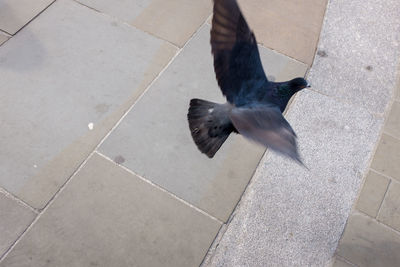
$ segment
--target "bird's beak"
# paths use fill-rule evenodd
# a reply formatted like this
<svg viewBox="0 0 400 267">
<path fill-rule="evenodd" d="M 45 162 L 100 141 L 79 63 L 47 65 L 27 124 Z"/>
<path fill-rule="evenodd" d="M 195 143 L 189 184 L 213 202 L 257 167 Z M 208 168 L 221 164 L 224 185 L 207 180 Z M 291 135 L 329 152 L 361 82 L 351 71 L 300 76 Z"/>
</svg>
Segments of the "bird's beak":
<svg viewBox="0 0 400 267">
<path fill-rule="evenodd" d="M 311 85 L 308 81 L 307 84 L 307 86 L 305 87 L 310 88 L 311 86 Z"/>
</svg>

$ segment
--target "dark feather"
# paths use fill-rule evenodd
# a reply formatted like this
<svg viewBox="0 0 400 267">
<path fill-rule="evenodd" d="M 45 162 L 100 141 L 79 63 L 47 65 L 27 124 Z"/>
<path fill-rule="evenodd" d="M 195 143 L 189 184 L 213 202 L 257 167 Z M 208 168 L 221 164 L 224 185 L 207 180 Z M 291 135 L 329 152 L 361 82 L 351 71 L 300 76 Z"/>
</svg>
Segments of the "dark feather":
<svg viewBox="0 0 400 267">
<path fill-rule="evenodd" d="M 199 99 L 192 99 L 190 102 L 188 117 L 189 126 L 192 137 L 198 148 L 201 152 L 206 154 L 208 157 L 212 158 L 222 145 L 232 131 L 236 131 L 231 122 L 228 114 L 229 106 L 215 103 Z"/>
<path fill-rule="evenodd" d="M 214 0 L 214 13 L 212 22 L 211 37 L 211 41 L 212 53 L 214 57 L 214 67 L 218 83 L 223 93 L 229 102 L 237 105 L 243 102 L 240 98 L 264 85 L 264 83 L 268 82 L 262 66 L 256 40 L 254 35 L 249 28 L 235 0 Z"/>
<path fill-rule="evenodd" d="M 297 78 L 290 81 L 277 83 L 268 81 L 263 69 L 256 40 L 241 12 L 236 0 L 214 0 L 213 18 L 211 32 L 211 44 L 215 71 L 217 80 L 222 92 L 229 102 L 223 105 L 197 99 L 191 99 L 188 117 L 189 125 L 193 139 L 200 151 L 212 158 L 232 131 L 237 132 L 261 145 L 266 146 L 301 163 L 297 148 L 296 135 L 290 125 L 283 117 L 282 113 L 293 94 L 307 86 L 307 82 L 302 78 Z"/>
</svg>

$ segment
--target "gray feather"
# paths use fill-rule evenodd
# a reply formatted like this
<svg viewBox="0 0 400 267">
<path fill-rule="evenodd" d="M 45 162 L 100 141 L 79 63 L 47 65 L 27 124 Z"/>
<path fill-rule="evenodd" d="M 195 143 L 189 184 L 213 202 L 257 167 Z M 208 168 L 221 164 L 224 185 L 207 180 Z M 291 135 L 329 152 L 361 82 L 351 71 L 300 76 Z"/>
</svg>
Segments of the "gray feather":
<svg viewBox="0 0 400 267">
<path fill-rule="evenodd" d="M 268 147 L 284 155 L 288 156 L 302 164 L 297 149 L 296 135 L 295 133 L 278 108 L 271 106 L 260 106 L 258 107 L 248 107 L 234 108 L 231 110 L 230 117 L 233 124 L 240 134 L 260 144 Z"/>
</svg>

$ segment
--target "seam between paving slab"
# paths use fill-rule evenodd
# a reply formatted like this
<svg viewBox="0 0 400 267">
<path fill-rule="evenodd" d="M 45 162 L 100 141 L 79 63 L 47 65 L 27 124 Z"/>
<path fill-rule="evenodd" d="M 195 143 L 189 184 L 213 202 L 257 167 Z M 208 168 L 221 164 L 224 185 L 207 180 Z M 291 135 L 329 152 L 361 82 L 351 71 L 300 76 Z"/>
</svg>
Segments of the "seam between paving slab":
<svg viewBox="0 0 400 267">
<path fill-rule="evenodd" d="M 327 0 L 326 3 L 324 10 L 323 17 L 322 15 L 321 25 L 317 40 L 314 51 L 313 57 L 311 63 L 309 67 L 309 69 L 306 74 L 306 78 L 308 76 L 309 72 L 309 71 L 313 65 L 313 64 L 315 60 L 316 56 L 319 46 L 321 39 L 321 35 L 325 21 L 326 16 L 328 8 L 330 1 L 331 0 Z M 308 89 L 310 89 L 309 87 Z"/>
<path fill-rule="evenodd" d="M 11 250 L 16 244 L 24 235 L 33 224 L 40 215 L 41 213 L 27 204 L 21 200 L 17 198 L 7 191 L 0 187 L 0 194 L 3 194 L 5 197 L 10 199 L 16 202 L 17 204 L 22 206 L 30 210 L 36 215 L 31 222 L 24 230 L 23 232 L 18 235 L 18 236 L 7 249 L 3 254 L 0 254 L 0 263 L 2 262 Z"/>
<path fill-rule="evenodd" d="M 389 114 L 393 101 L 389 104 L 387 109 L 386 109 L 384 113 L 380 116 L 384 118 L 384 121 L 380 130 L 379 129 L 378 137 L 371 152 L 371 156 L 369 158 L 367 162 L 367 167 L 362 175 L 362 179 L 355 199 L 352 206 L 351 211 L 356 210 L 356 206 L 361 194 L 361 193 L 366 181 L 366 178 L 370 170 L 371 169 L 375 172 L 389 179 L 389 183 L 384 195 L 385 197 L 387 192 L 388 191 L 391 180 L 390 176 L 383 174 L 376 170 L 371 168 L 374 157 L 379 145 L 379 143 L 384 133 L 384 126 Z M 350 216 L 350 214 L 349 214 L 339 240 L 341 239 L 347 226 L 348 220 Z M 376 114 L 372 113 L 369 113 L 373 116 L 379 118 Z M 378 214 L 383 203 L 383 200 L 379 207 Z"/>
<path fill-rule="evenodd" d="M 257 42 L 257 44 L 258 46 L 268 50 L 270 50 L 276 53 L 284 56 L 296 62 L 307 66 L 307 71 L 305 76 L 307 75 L 308 71 L 311 67 L 313 65 L 310 65 L 307 63 L 301 61 L 277 50 L 271 47 L 269 47 L 262 43 Z M 256 34 L 255 32 L 254 34 Z"/>
<path fill-rule="evenodd" d="M 68 184 L 78 173 L 86 164 L 89 159 L 94 155 L 95 151 L 93 151 L 89 156 L 67 180 L 59 189 L 53 197 L 49 200 L 45 206 L 29 225 L 20 235 L 14 242 L 6 251 L 0 258 L 0 265 L 7 256 L 20 241 L 25 235 L 35 224 L 39 219 L 47 210 L 50 206 L 55 200 L 58 196 L 65 188 Z"/>
<path fill-rule="evenodd" d="M 393 89 L 392 97 L 384 114 L 384 122 L 372 153 L 367 166 L 369 166 L 366 170 L 366 172 L 363 176 L 361 184 L 356 198 L 354 202 L 350 213 L 347 219 L 339 240 L 342 240 L 343 236 L 348 225 L 348 221 L 351 215 L 358 214 L 371 219 L 379 225 L 385 228 L 390 230 L 395 233 L 400 234 L 400 231 L 393 228 L 378 220 L 379 215 L 382 209 L 384 201 L 385 200 L 390 187 L 392 183 L 400 183 L 394 179 L 394 178 L 375 169 L 371 166 L 373 161 L 381 139 L 382 139 L 383 134 L 387 135 L 399 141 L 400 139 L 390 134 L 385 131 L 385 126 L 390 114 L 390 112 L 395 102 L 399 102 L 396 98 L 397 88 L 400 84 L 400 63 L 399 61 L 397 71 L 397 81 Z M 380 175 L 388 179 L 389 181 L 375 217 L 370 216 L 372 215 L 367 214 L 361 210 L 357 209 L 357 204 L 360 199 L 361 193 L 365 185 L 367 176 L 370 171 Z M 334 256 L 340 259 L 344 259 L 348 263 L 355 266 L 357 266 L 350 262 L 346 259 L 337 255 L 335 250 L 335 254 Z M 336 249 L 338 249 L 339 243 Z"/>
<path fill-rule="evenodd" d="M 367 167 L 363 175 L 361 183 L 355 199 L 341 234 L 334 253 L 333 257 L 341 260 L 347 263 L 352 266 L 358 266 L 347 259 L 337 254 L 340 243 L 344 236 L 346 230 L 348 226 L 349 219 L 354 215 L 360 215 L 367 218 L 372 220 L 378 225 L 388 230 L 393 232 L 395 234 L 400 235 L 400 231 L 399 231 L 384 223 L 379 220 L 378 218 L 381 212 L 383 205 L 388 193 L 390 187 L 392 183 L 400 183 L 392 177 L 379 171 L 372 168 L 372 163 L 374 159 L 381 140 L 384 134 L 389 136 L 397 140 L 400 140 L 399 138 L 393 136 L 385 131 L 385 126 L 389 117 L 392 108 L 395 102 L 399 102 L 396 99 L 396 93 L 397 88 L 400 84 L 400 68 L 397 68 L 397 81 L 393 88 L 392 96 L 383 115 L 384 121 L 381 128 L 373 150 L 370 157 L 368 161 Z M 364 187 L 367 179 L 368 173 L 371 171 L 384 177 L 388 179 L 388 184 L 384 193 L 377 212 L 375 217 L 372 216 L 357 208 L 357 205 L 359 201 Z M 398 64 L 400 67 L 400 62 Z"/>
<path fill-rule="evenodd" d="M 385 199 L 390 187 L 392 183 L 393 179 L 390 178 L 386 176 L 383 176 L 389 179 L 389 181 L 384 194 L 382 200 L 380 204 L 375 218 L 377 218 L 379 215 Z M 359 194 L 359 195 L 356 202 L 355 201 L 356 205 L 359 200 L 361 193 L 362 189 L 364 186 L 366 180 L 366 176 L 364 179 L 364 183 L 361 188 Z M 380 174 L 380 173 L 375 171 L 375 170 L 371 168 L 372 171 L 377 173 Z M 356 206 L 352 207 L 355 209 Z M 361 212 L 363 211 L 358 210 Z M 367 215 L 369 214 L 364 213 Z"/>
<path fill-rule="evenodd" d="M 34 20 L 39 16 L 51 6 L 58 0 L 53 0 L 49 5 L 44 8 L 39 12 L 31 19 L 24 24 L 20 29 L 13 34 L 11 34 L 5 31 L 0 29 L 0 31 L 5 33 L 10 36 L 10 37 L 15 35 L 23 29 Z"/>
<path fill-rule="evenodd" d="M 120 23 L 128 26 L 145 33 L 152 36 L 159 40 L 161 40 L 168 43 L 169 44 L 178 49 L 182 49 L 192 38 L 203 25 L 205 23 L 203 22 L 200 26 L 190 37 L 185 43 L 182 47 L 180 47 L 168 40 L 167 40 L 155 35 L 148 31 L 138 28 L 135 26 L 119 18 L 103 12 L 95 8 L 89 6 L 76 0 L 70 0 L 82 6 L 90 9 L 100 14 L 107 16 Z M 210 17 L 207 17 L 206 22 L 207 20 Z"/>
<path fill-rule="evenodd" d="M 0 47 L 10 40 L 12 38 L 8 36 L 7 37 L 6 41 L 5 39 L 1 44 L 0 42 Z"/>
<path fill-rule="evenodd" d="M 399 60 L 397 71 L 397 81 L 393 88 L 392 97 L 389 102 L 386 109 L 382 115 L 377 115 L 384 118 L 384 121 L 381 128 L 376 142 L 373 151 L 371 152 L 371 156 L 367 162 L 367 166 L 368 166 L 363 175 L 362 181 L 360 185 L 358 193 L 354 202 L 352 206 L 351 212 L 357 211 L 378 221 L 377 218 L 381 210 L 385 198 L 392 182 L 396 182 L 394 178 L 390 176 L 372 168 L 372 163 L 374 159 L 376 153 L 381 139 L 382 139 L 383 134 L 387 135 L 397 140 L 400 140 L 399 138 L 395 137 L 389 133 L 385 132 L 385 126 L 390 114 L 392 108 L 395 102 L 399 102 L 396 99 L 396 91 L 398 86 L 400 86 L 400 62 Z M 361 211 L 356 208 L 358 202 L 361 195 L 362 190 L 364 187 L 366 180 L 368 174 L 371 170 L 376 173 L 388 179 L 389 181 L 388 185 L 385 192 L 383 196 L 382 202 L 380 204 L 376 217 L 374 218 L 367 214 Z M 347 223 L 351 213 L 350 213 L 346 221 L 346 223 L 341 235 L 340 238 L 341 239 L 347 226 Z M 390 228 L 396 232 L 398 232 L 397 230 Z M 374 116 L 376 114 L 370 113 Z"/>
<path fill-rule="evenodd" d="M 11 193 L 4 189 L 5 188 L 0 187 L 0 194 L 3 194 L 5 197 L 10 199 L 16 202 L 20 205 L 26 208 L 27 208 L 36 214 L 39 214 L 40 211 L 32 207 L 28 204 L 22 200 L 15 196 Z"/>
<path fill-rule="evenodd" d="M 345 258 L 340 256 L 336 256 L 336 258 L 348 264 L 348 265 L 358 267 L 358 266 L 352 263 Z"/>
<path fill-rule="evenodd" d="M 397 140 L 400 140 L 400 138 L 396 137 L 389 133 L 384 130 L 382 133 L 383 134 L 387 135 Z"/>
<path fill-rule="evenodd" d="M 0 33 L 4 35 L 9 38 L 13 37 L 12 36 L 12 35 L 6 32 L 1 29 L 0 28 Z"/>
<path fill-rule="evenodd" d="M 385 228 L 390 230 L 395 233 L 400 235 L 400 231 L 396 230 L 397 229 L 392 228 L 379 220 L 377 218 L 379 214 L 381 207 L 383 203 L 383 201 L 382 199 L 381 205 L 378 212 L 376 217 L 373 217 L 360 210 L 355 208 L 356 203 L 357 205 L 358 198 L 354 203 L 353 207 L 346 221 L 346 224 L 341 235 L 339 240 L 341 240 L 345 231 L 346 230 L 349 218 L 353 215 L 359 214 L 372 220 L 374 220 L 374 222 Z M 389 187 L 389 186 L 392 182 L 400 184 L 399 182 L 394 181 L 390 180 L 386 190 L 385 193 L 385 197 L 388 191 Z M 344 258 L 336 254 L 336 250 L 334 256 L 337 257 Z M 360 188 L 360 192 L 361 190 L 363 186 L 361 186 Z"/>
<path fill-rule="evenodd" d="M 104 13 L 99 10 L 95 8 L 85 4 L 76 0 L 71 0 L 74 2 L 80 5 L 90 9 L 98 13 L 104 14 L 108 16 L 117 19 L 115 20 L 120 20 L 116 17 L 113 17 L 110 15 L 106 13 Z M 128 23 L 124 22 L 122 23 L 126 23 L 126 24 Z"/>
<path fill-rule="evenodd" d="M 204 25 L 207 21 L 208 17 L 196 30 L 192 35 L 181 48 L 177 47 L 178 49 L 174 56 L 170 60 L 151 82 L 149 84 L 146 88 L 134 102 L 125 112 L 117 122 L 105 136 L 100 141 L 89 155 L 70 176 L 66 180 L 46 204 L 39 212 L 34 212 L 38 215 L 34 219 L 29 225 L 18 237 L 14 242 L 0 257 L 0 263 L 1 263 L 26 234 L 34 225 L 38 220 L 46 211 L 49 207 L 55 200 L 58 196 L 66 187 L 69 183 L 78 173 L 86 164 L 92 156 L 96 153 L 98 149 L 114 130 L 118 127 L 121 122 L 132 109 L 142 98 L 146 93 L 149 89 L 159 78 L 182 51 Z M 16 34 L 27 25 L 41 14 L 57 0 L 55 0 L 47 7 L 41 12 L 21 28 Z M 209 217 L 219 222 L 219 220 L 210 215 L 206 213 Z M 15 198 L 16 201 L 20 203 L 25 203 L 21 200 Z M 99 13 L 110 17 L 110 16 L 104 13 L 99 12 Z M 133 26 L 124 22 L 123 23 L 133 27 Z M 156 38 L 165 41 L 158 37 L 154 37 Z M 135 173 L 134 172 L 128 169 L 131 173 Z M 196 207 L 202 213 L 205 211 L 202 211 Z M 168 190 L 163 189 L 171 194 Z M 31 210 L 33 208 L 28 205 Z M 145 32 L 140 29 L 137 29 L 143 32 Z M 190 205 L 191 206 L 195 207 L 196 206 Z M 86 7 L 88 6 L 82 5 Z"/>
<path fill-rule="evenodd" d="M 252 181 L 263 158 L 267 156 L 269 152 L 269 149 L 267 148 L 261 157 L 248 182 L 244 188 L 244 189 L 240 196 L 238 201 L 234 206 L 232 211 L 226 222 L 222 222 L 220 229 L 214 238 L 203 259 L 200 265 L 198 266 L 205 266 L 202 264 L 207 264 L 208 262 L 212 257 L 216 248 L 217 248 L 220 241 L 223 237 L 230 223 L 234 218 L 236 214 L 237 209 L 239 208 L 242 200 L 245 196 L 246 191 L 248 187 Z M 284 115 L 290 108 L 290 106 L 294 103 L 288 103 L 288 108 L 284 110 Z"/>
<path fill-rule="evenodd" d="M 352 211 L 350 215 L 349 213 L 349 218 L 352 215 L 360 215 L 369 219 L 373 220 L 379 225 L 391 231 L 396 234 L 400 234 L 400 231 L 398 231 L 395 229 L 394 229 L 380 221 L 375 218 L 371 217 L 371 216 L 364 213 L 356 209 Z M 335 254 L 334 256 L 336 256 Z M 336 254 L 336 251 L 335 252 Z"/>
<path fill-rule="evenodd" d="M 270 50 L 276 53 L 284 56 L 296 62 L 307 66 L 306 77 L 308 73 L 308 72 L 312 65 L 311 63 L 311 65 L 293 57 L 284 53 L 284 52 L 278 50 L 272 47 L 268 47 L 266 44 L 259 42 L 256 40 L 258 46 L 268 50 Z M 212 13 L 207 19 L 206 22 L 207 25 L 212 26 L 210 22 L 213 15 Z M 320 36 L 320 33 L 318 36 L 317 44 L 318 44 Z M 316 44 L 315 51 L 316 51 L 318 47 Z M 256 36 L 257 39 L 257 34 L 255 31 L 254 33 Z M 325 16 L 326 10 L 326 6 L 325 9 L 324 14 Z M 314 61 L 315 56 L 315 52 L 313 58 Z"/>
<path fill-rule="evenodd" d="M 147 179 L 130 169 L 120 164 L 117 164 L 116 162 L 105 155 L 98 151 L 94 152 L 108 161 L 112 162 L 115 165 L 132 174 L 136 176 L 145 182 L 156 188 L 161 191 L 167 194 L 173 198 L 181 202 L 204 215 L 220 223 L 221 224 L 223 224 L 223 222 L 217 218 L 209 214 L 203 210 L 197 207 L 181 198 L 169 191 Z"/>
</svg>

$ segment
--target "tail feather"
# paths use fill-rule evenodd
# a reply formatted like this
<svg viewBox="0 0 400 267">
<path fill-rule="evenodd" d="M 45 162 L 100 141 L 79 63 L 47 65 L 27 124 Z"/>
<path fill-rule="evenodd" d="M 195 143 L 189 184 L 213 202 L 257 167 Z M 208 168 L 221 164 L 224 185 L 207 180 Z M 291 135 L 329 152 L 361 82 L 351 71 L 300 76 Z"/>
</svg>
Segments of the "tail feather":
<svg viewBox="0 0 400 267">
<path fill-rule="evenodd" d="M 231 125 L 228 116 L 224 114 L 220 104 L 215 103 L 199 99 L 191 99 L 189 110 L 187 116 L 192 137 L 199 150 L 210 158 L 212 158 L 222 145 L 229 135 L 232 130 L 228 126 Z M 227 125 L 225 119 L 225 115 L 228 120 L 229 124 Z"/>
</svg>

